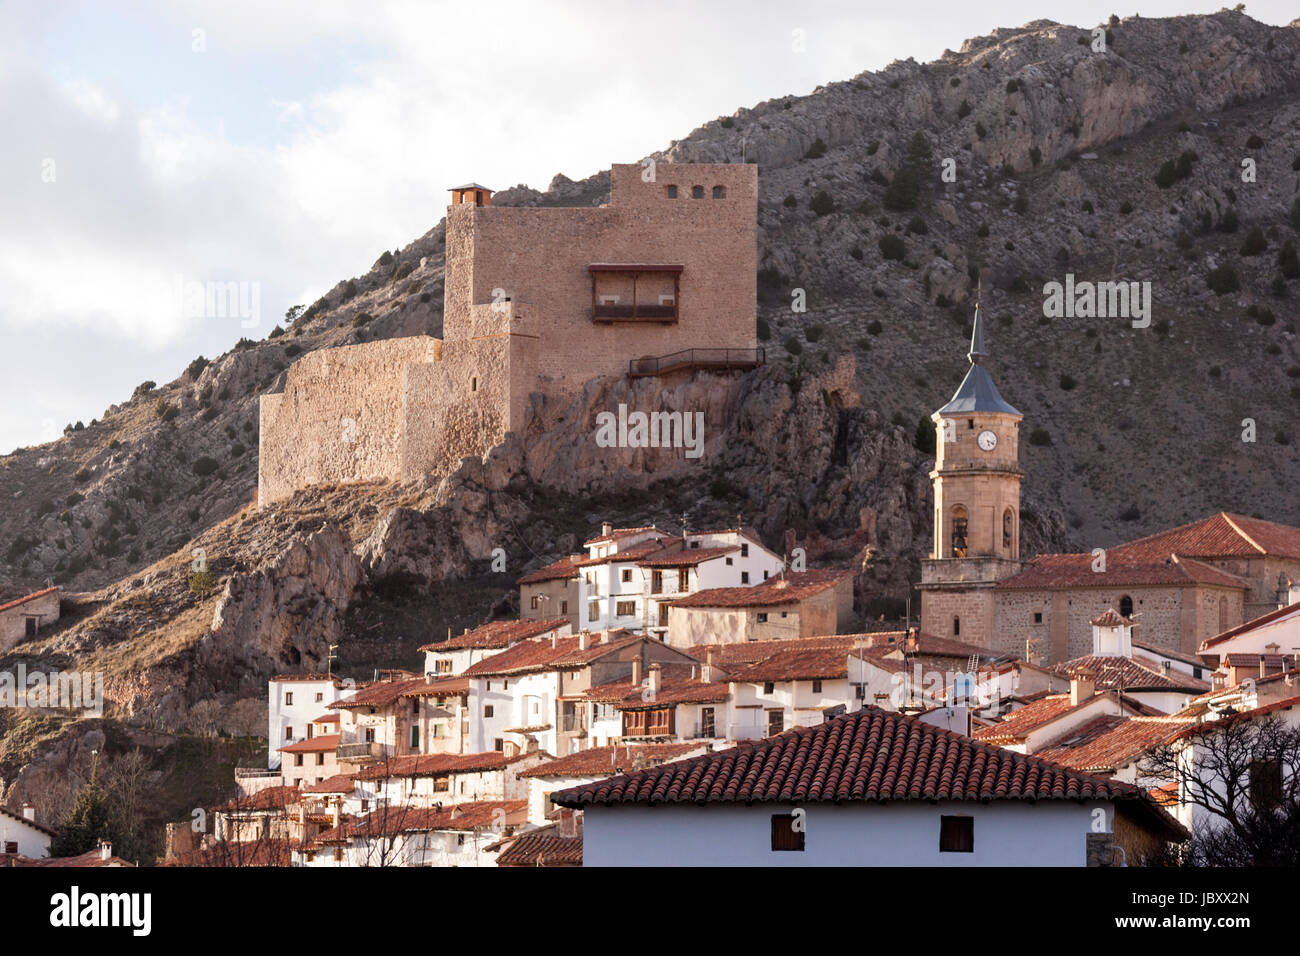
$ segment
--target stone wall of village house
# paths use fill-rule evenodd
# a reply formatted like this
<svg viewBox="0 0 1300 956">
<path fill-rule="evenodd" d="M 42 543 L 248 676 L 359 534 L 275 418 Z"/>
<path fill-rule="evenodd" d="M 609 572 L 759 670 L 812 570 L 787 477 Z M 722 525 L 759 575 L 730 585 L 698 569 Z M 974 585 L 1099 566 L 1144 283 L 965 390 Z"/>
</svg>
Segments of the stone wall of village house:
<svg viewBox="0 0 1300 956">
<path fill-rule="evenodd" d="M 1228 559 L 1203 559 L 1205 563 L 1242 578 L 1250 585 L 1242 609 L 1242 618 L 1230 619 L 1226 627 L 1219 629 L 1217 633 L 1260 616 L 1277 608 L 1278 578 L 1284 574 L 1291 582 L 1300 582 L 1300 560 L 1269 556 Z"/>
<path fill-rule="evenodd" d="M 39 618 L 38 628 L 58 620 L 60 611 L 60 593 L 56 591 L 31 600 L 0 614 L 0 653 L 6 652 L 26 637 L 27 619 L 33 617 Z"/>
<path fill-rule="evenodd" d="M 955 638 L 967 643 L 1007 652 L 1016 644 L 1016 637 L 1000 631 L 994 634 L 993 594 L 991 588 L 972 588 L 963 591 L 928 590 L 922 591 L 922 629 L 935 636 Z M 960 620 L 960 634 L 954 634 L 954 617 Z M 1017 655 L 1023 654 L 1023 639 L 1020 639 L 1020 650 Z"/>
<path fill-rule="evenodd" d="M 580 600 L 577 579 L 553 579 L 545 581 L 520 585 L 520 618 L 526 620 L 545 620 L 567 618 L 574 633 L 579 627 Z M 533 606 L 533 597 L 537 598 L 536 607 Z"/>
<path fill-rule="evenodd" d="M 400 473 L 404 371 L 407 364 L 434 361 L 442 345 L 427 335 L 313 351 L 295 362 L 288 371 L 282 393 L 261 396 L 259 431 L 259 502 L 266 503 L 291 493 L 296 488 L 312 484 L 393 478 Z"/>
</svg>

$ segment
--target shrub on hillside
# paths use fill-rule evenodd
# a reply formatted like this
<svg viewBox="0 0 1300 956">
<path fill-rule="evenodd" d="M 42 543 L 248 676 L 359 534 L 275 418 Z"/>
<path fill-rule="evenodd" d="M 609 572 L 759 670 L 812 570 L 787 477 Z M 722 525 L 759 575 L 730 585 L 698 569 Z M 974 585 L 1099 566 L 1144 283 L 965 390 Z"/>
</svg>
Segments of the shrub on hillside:
<svg viewBox="0 0 1300 956">
<path fill-rule="evenodd" d="M 902 238 L 893 234 L 886 234 L 879 239 L 878 246 L 883 259 L 900 261 L 904 259 L 906 248 Z"/>
<path fill-rule="evenodd" d="M 1207 286 L 1217 295 L 1224 295 L 1240 290 L 1240 283 L 1238 277 L 1233 267 L 1225 263 L 1218 266 L 1207 274 L 1206 279 Z"/>
</svg>

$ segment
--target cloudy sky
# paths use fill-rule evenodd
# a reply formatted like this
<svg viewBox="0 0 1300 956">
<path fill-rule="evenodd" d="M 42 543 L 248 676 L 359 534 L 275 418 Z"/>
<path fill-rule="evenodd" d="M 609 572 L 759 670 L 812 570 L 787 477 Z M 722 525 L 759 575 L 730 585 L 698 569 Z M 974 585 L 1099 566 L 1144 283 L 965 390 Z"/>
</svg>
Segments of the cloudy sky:
<svg viewBox="0 0 1300 956">
<path fill-rule="evenodd" d="M 929 61 L 968 37 L 1042 18 L 1088 26 L 1129 10 L 1090 0 L 1008 0 L 993 7 L 965 2 L 711 2 L 707 0 L 469 3 L 297 0 L 132 3 L 0 0 L 0 426 L 0 451 L 53 439 L 67 422 L 96 418 L 145 379 L 170 381 L 198 354 L 218 355 L 242 336 L 262 339 L 292 303 L 309 303 L 340 279 L 365 271 L 382 250 L 407 244 L 442 218 L 449 186 L 472 179 L 499 189 L 522 182 L 542 189 L 557 171 L 578 179 L 616 162 L 633 162 L 709 120 L 776 95 L 795 94 L 909 57 Z M 206 318 L 187 308 L 185 291 L 207 282 L 244 284 L 244 314 Z M 1280 25 L 1296 15 L 1293 3 L 1252 1 L 1246 10 L 1257 19 Z M 1145 17 L 1217 10 L 1221 3 L 1143 3 Z M 806 51 L 794 50 L 794 30 L 804 31 Z"/>
</svg>

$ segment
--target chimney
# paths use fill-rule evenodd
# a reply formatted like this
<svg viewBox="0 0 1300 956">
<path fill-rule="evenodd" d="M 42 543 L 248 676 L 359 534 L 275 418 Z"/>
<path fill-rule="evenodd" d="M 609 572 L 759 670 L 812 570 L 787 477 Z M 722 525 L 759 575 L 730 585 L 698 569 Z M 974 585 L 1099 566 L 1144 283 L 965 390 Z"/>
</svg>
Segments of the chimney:
<svg viewBox="0 0 1300 956">
<path fill-rule="evenodd" d="M 112 855 L 112 843 L 109 841 L 101 841 L 100 846 L 100 857 L 101 861 L 107 861 L 111 859 Z"/>
<path fill-rule="evenodd" d="M 634 688 L 641 686 L 642 680 L 642 663 L 640 655 L 632 660 L 632 684 Z"/>
<path fill-rule="evenodd" d="M 566 838 L 572 838 L 576 835 L 575 820 L 575 814 L 573 810 L 569 808 L 560 808 L 560 836 Z"/>
<path fill-rule="evenodd" d="M 23 819 L 34 823 L 36 819 L 36 815 L 35 808 L 29 803 L 24 803 L 22 807 L 22 813 Z"/>
<path fill-rule="evenodd" d="M 551 633 L 551 641 L 552 649 L 557 649 L 558 645 L 558 630 L 553 630 Z"/>
<path fill-rule="evenodd" d="M 702 667 L 700 677 L 702 683 L 711 683 L 713 680 L 713 651 L 711 647 L 706 653 L 706 661 Z"/>
<path fill-rule="evenodd" d="M 660 663 L 652 663 L 649 667 L 648 674 L 649 686 L 652 696 L 659 694 L 661 686 L 661 675 L 662 671 Z"/>
<path fill-rule="evenodd" d="M 589 639 L 589 632 L 585 629 L 580 632 L 579 639 L 579 650 L 584 651 L 588 649 Z"/>
<path fill-rule="evenodd" d="M 602 523 L 601 530 L 602 536 L 607 536 L 611 534 L 612 530 L 612 524 L 607 521 Z"/>
<path fill-rule="evenodd" d="M 1095 682 L 1091 674 L 1081 672 L 1072 676 L 1070 685 L 1071 705 L 1075 706 L 1091 698 L 1095 691 Z"/>
<path fill-rule="evenodd" d="M 333 803 L 332 815 L 333 827 L 338 828 L 341 824 L 341 809 L 342 799 L 337 797 Z"/>
</svg>

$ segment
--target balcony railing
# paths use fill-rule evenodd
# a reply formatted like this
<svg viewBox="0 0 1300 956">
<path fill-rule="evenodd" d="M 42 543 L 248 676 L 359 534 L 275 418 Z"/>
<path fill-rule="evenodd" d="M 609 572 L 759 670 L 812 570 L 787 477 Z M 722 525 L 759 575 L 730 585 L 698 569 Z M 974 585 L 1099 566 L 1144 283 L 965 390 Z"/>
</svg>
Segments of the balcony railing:
<svg viewBox="0 0 1300 956">
<path fill-rule="evenodd" d="M 382 744 L 375 742 L 357 742 L 355 743 L 340 743 L 337 748 L 336 755 L 339 760 L 358 760 L 383 757 Z"/>
<path fill-rule="evenodd" d="M 629 377 L 646 377 L 666 374 L 672 371 L 687 369 L 720 370 L 749 369 L 765 364 L 765 348 L 747 349 L 696 348 L 688 349 L 658 357 L 647 357 L 629 360 Z"/>
<path fill-rule="evenodd" d="M 638 303 L 629 305 L 609 303 L 599 303 L 593 307 L 593 317 L 595 321 L 619 321 L 624 322 L 635 321 L 665 322 L 669 323 L 678 321 L 676 305 L 665 305 Z"/>
</svg>

